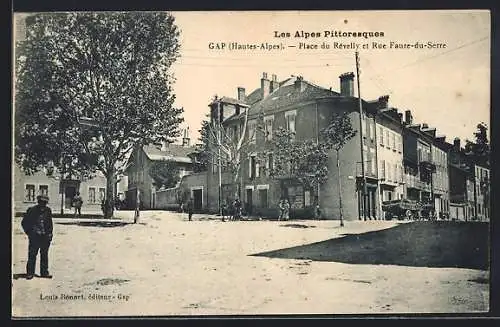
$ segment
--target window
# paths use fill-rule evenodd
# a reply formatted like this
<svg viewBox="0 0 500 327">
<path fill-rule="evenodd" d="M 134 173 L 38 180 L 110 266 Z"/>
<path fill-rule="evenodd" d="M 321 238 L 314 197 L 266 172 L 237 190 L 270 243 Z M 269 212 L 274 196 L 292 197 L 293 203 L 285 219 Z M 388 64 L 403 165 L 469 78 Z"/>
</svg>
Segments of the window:
<svg viewBox="0 0 500 327">
<path fill-rule="evenodd" d="M 381 170 L 381 178 L 384 179 L 386 178 L 385 160 L 381 160 L 380 164 Z"/>
<path fill-rule="evenodd" d="M 370 135 L 370 139 L 374 139 L 375 132 L 374 131 L 374 122 L 370 121 L 369 122 L 369 127 Z"/>
<path fill-rule="evenodd" d="M 256 123 L 253 119 L 252 121 L 248 121 L 248 131 L 249 143 L 254 144 L 255 144 L 256 140 Z"/>
<path fill-rule="evenodd" d="M 386 147 L 389 147 L 389 131 L 387 130 L 385 130 L 385 141 L 384 143 Z"/>
<path fill-rule="evenodd" d="M 396 150 L 396 134 L 394 133 L 392 133 L 392 146 L 393 150 Z"/>
<path fill-rule="evenodd" d="M 43 195 L 48 196 L 48 185 L 39 185 L 39 195 Z"/>
<path fill-rule="evenodd" d="M 89 203 L 96 203 L 96 188 L 94 187 L 89 187 L 88 202 Z"/>
<path fill-rule="evenodd" d="M 105 188 L 99 188 L 99 199 L 101 203 L 105 198 L 106 194 L 106 192 Z"/>
<path fill-rule="evenodd" d="M 398 171 L 398 164 L 394 164 L 394 173 L 393 177 L 394 175 L 393 179 L 394 177 L 394 182 L 397 182 L 399 180 Z"/>
<path fill-rule="evenodd" d="M 363 117 L 362 122 L 362 132 L 364 137 L 367 137 L 367 118 L 365 117 Z"/>
<path fill-rule="evenodd" d="M 264 119 L 264 129 L 266 137 L 266 140 L 271 140 L 272 138 L 273 128 L 274 116 L 266 116 Z"/>
<path fill-rule="evenodd" d="M 25 187 L 25 202 L 35 202 L 35 185 L 31 184 L 26 184 Z"/>
<path fill-rule="evenodd" d="M 255 178 L 257 174 L 257 162 L 256 157 L 257 156 L 253 155 L 249 157 L 249 177 L 251 178 Z"/>
<path fill-rule="evenodd" d="M 384 138 L 383 129 L 380 125 L 378 129 L 379 131 L 378 130 L 379 139 L 379 143 L 382 145 L 384 145 Z"/>
<path fill-rule="evenodd" d="M 266 163 L 266 168 L 269 176 L 269 172 L 274 168 L 273 153 L 268 153 Z"/>
<path fill-rule="evenodd" d="M 296 131 L 295 126 L 296 115 L 296 111 L 289 111 L 285 113 L 286 129 L 291 132 L 295 132 Z"/>
</svg>

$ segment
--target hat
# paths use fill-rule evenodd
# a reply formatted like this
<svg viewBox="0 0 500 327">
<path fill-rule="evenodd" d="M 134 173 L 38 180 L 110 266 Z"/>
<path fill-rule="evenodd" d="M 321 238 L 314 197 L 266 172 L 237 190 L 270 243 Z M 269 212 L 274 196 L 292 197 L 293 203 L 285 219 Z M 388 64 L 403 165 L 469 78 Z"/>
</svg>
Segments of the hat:
<svg viewBox="0 0 500 327">
<path fill-rule="evenodd" d="M 37 197 L 37 201 L 40 201 L 49 202 L 49 197 L 45 195 L 38 195 Z"/>
</svg>

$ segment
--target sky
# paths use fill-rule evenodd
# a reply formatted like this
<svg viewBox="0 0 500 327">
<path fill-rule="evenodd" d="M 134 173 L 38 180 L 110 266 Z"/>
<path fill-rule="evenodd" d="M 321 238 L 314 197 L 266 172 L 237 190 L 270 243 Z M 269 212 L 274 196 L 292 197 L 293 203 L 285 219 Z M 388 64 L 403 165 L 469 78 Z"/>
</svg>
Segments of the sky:
<svg viewBox="0 0 500 327">
<path fill-rule="evenodd" d="M 425 123 L 437 129 L 437 134 L 446 136 L 448 143 L 458 136 L 461 140 L 472 139 L 478 122 L 490 123 L 490 64 L 491 24 L 489 11 L 449 11 L 308 11 L 172 12 L 180 32 L 180 57 L 170 68 L 176 79 L 173 87 L 176 97 L 175 106 L 184 108 L 185 121 L 182 128 L 189 126 L 192 143 L 196 143 L 199 136 L 198 131 L 208 109 L 208 104 L 214 95 L 237 98 L 237 86 L 245 87 L 247 95 L 259 86 L 262 73 L 276 74 L 279 81 L 294 75 L 301 75 L 306 80 L 323 87 L 339 91 L 339 75 L 346 72 L 356 72 L 354 49 L 333 49 L 333 43 L 368 43 L 369 49 L 359 49 L 360 63 L 360 86 L 362 99 L 373 100 L 382 95 L 389 95 L 389 105 L 402 111 L 411 110 L 416 123 Z M 231 50 L 209 49 L 210 43 L 219 44 L 232 42 L 257 44 L 266 43 L 284 45 L 284 50 Z M 374 49 L 371 42 L 384 43 L 427 43 L 446 44 L 446 48 L 420 49 Z M 384 36 L 371 38 L 325 37 L 323 31 L 383 32 Z M 294 38 L 295 31 L 320 32 L 320 38 Z M 331 49 L 298 49 L 299 42 L 321 46 L 322 42 L 329 44 Z M 275 31 L 292 34 L 290 38 L 275 38 Z"/>
<path fill-rule="evenodd" d="M 478 122 L 490 122 L 490 48 L 491 38 L 490 15 L 488 11 L 273 11 L 256 12 L 172 12 L 180 30 L 181 56 L 171 69 L 176 79 L 174 86 L 176 97 L 175 105 L 184 108 L 185 126 L 189 126 L 191 137 L 194 143 L 199 135 L 200 124 L 208 110 L 208 104 L 214 95 L 237 98 L 237 86 L 245 87 L 247 94 L 259 87 L 262 73 L 276 74 L 279 81 L 294 75 L 301 75 L 306 80 L 327 88 L 339 91 L 339 75 L 345 72 L 356 72 L 354 49 L 333 49 L 333 42 L 350 43 L 369 43 L 369 49 L 359 49 L 360 63 L 360 86 L 362 98 L 366 100 L 376 99 L 382 95 L 390 95 L 389 104 L 403 112 L 411 109 L 415 123 L 424 123 L 437 128 L 437 135 L 445 135 L 448 142 L 452 142 L 454 138 L 472 139 Z M 274 44 L 284 43 L 285 50 L 225 50 L 209 49 L 210 42 L 221 43 L 237 42 L 241 44 L 266 42 Z M 391 41 L 399 44 L 403 43 L 428 42 L 446 44 L 446 48 L 418 49 L 372 49 L 372 42 L 384 43 L 390 46 Z M 368 38 L 324 37 L 324 31 L 384 32 L 384 36 Z M 299 42 L 320 45 L 324 42 L 331 45 L 330 49 L 298 49 Z M 320 32 L 322 36 L 315 38 L 294 38 L 295 31 Z M 290 38 L 275 38 L 275 31 L 291 33 Z"/>
</svg>

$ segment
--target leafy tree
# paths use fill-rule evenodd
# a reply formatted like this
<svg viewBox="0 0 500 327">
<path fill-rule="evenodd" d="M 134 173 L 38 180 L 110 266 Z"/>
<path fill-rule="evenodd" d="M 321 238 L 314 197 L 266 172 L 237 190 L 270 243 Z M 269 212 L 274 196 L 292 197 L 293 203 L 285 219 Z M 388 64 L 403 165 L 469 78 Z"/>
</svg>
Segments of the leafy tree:
<svg viewBox="0 0 500 327">
<path fill-rule="evenodd" d="M 241 195 L 241 172 L 244 159 L 244 154 L 248 152 L 249 147 L 251 143 L 250 141 L 255 135 L 247 135 L 248 115 L 248 110 L 244 110 L 242 117 L 237 123 L 241 128 L 237 128 L 236 134 L 231 126 L 226 126 L 222 123 L 217 122 L 218 119 L 214 119 L 210 122 L 205 124 L 205 131 L 206 135 L 204 141 L 206 145 L 204 154 L 208 160 L 217 166 L 223 171 L 229 172 L 232 177 L 232 184 L 236 185 L 234 197 Z M 256 128 L 253 133 L 255 134 L 257 130 Z"/>
<path fill-rule="evenodd" d="M 207 171 L 210 160 L 209 148 L 208 148 L 210 144 L 208 140 L 210 124 L 210 122 L 204 119 L 201 123 L 201 127 L 199 131 L 200 135 L 199 139 L 200 143 L 200 147 L 196 148 L 194 152 L 190 154 L 190 158 L 192 159 L 193 163 L 193 172 L 200 172 Z"/>
<path fill-rule="evenodd" d="M 110 217 L 113 212 L 114 186 L 117 175 L 123 171 L 123 162 L 129 152 L 143 145 L 165 141 L 170 142 L 180 134 L 178 127 L 182 120 L 181 115 L 183 109 L 173 108 L 174 96 L 171 86 L 173 79 L 169 72 L 169 68 L 178 56 L 179 46 L 178 42 L 179 32 L 170 14 L 141 12 L 133 13 L 46 13 L 33 15 L 27 24 L 25 41 L 21 42 L 16 50 L 15 143 L 15 161 L 28 174 L 39 170 L 49 163 L 53 163 L 59 171 L 64 172 L 70 169 L 73 173 L 91 177 L 97 171 L 103 172 L 107 180 L 107 188 L 105 217 Z"/>
<path fill-rule="evenodd" d="M 286 178 L 295 179 L 301 183 L 305 188 L 312 189 L 316 188 L 318 184 L 322 184 L 327 180 L 328 170 L 327 160 L 328 156 L 328 148 L 322 143 L 319 144 L 312 140 L 296 141 L 294 137 L 295 133 L 283 128 L 279 128 L 275 133 L 271 141 L 271 150 L 273 154 L 274 165 L 269 168 L 269 175 L 274 178 Z"/>
<path fill-rule="evenodd" d="M 273 136 L 271 143 L 271 149 L 273 153 L 274 166 L 270 168 L 269 175 L 273 178 L 287 178 L 294 179 L 300 183 L 304 188 L 315 189 L 320 185 L 326 182 L 328 178 L 328 161 L 329 153 L 332 149 L 335 150 L 337 157 L 337 166 L 340 174 L 340 167 L 339 152 L 350 139 L 356 135 L 356 131 L 352 127 L 349 115 L 345 114 L 334 114 L 328 126 L 321 131 L 322 139 L 318 142 L 310 140 L 299 141 L 295 140 L 295 133 L 282 128 L 278 129 Z M 340 212 L 341 224 L 343 227 L 343 220 L 342 203 L 340 197 Z M 340 178 L 339 179 L 339 195 L 341 198 L 341 193 Z"/>
<path fill-rule="evenodd" d="M 486 166 L 489 167 L 490 150 L 490 146 L 487 135 L 487 126 L 483 121 L 477 125 L 477 130 L 473 133 L 474 137 L 474 141 L 466 140 L 465 149 L 466 153 L 473 159 L 473 161 Z"/>
<path fill-rule="evenodd" d="M 158 189 L 162 187 L 171 188 L 176 186 L 180 179 L 179 170 L 178 166 L 174 162 L 166 160 L 161 160 L 159 161 L 154 161 L 150 168 L 149 174 L 152 177 L 154 186 Z"/>
<path fill-rule="evenodd" d="M 338 171 L 338 178 L 339 200 L 340 218 L 341 226 L 344 226 L 343 219 L 342 194 L 341 184 L 340 179 L 340 150 L 344 147 L 346 143 L 356 135 L 356 131 L 352 128 L 351 121 L 349 117 L 346 113 L 341 114 L 335 113 L 332 118 L 329 125 L 322 131 L 322 135 L 325 143 L 326 148 L 330 149 L 334 149 L 336 153 L 336 164 Z"/>
</svg>

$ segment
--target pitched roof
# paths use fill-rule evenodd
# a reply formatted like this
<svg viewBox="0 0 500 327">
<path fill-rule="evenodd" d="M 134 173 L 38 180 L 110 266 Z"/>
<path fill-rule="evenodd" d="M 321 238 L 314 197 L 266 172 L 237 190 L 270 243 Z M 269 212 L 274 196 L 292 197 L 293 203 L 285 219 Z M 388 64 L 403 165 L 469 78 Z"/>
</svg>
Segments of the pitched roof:
<svg viewBox="0 0 500 327">
<path fill-rule="evenodd" d="M 222 98 L 218 99 L 218 101 L 227 103 L 235 105 L 245 106 L 245 107 L 249 106 L 244 102 L 230 97 L 223 96 Z"/>
<path fill-rule="evenodd" d="M 192 163 L 191 159 L 188 155 L 196 150 L 194 147 L 185 147 L 180 145 L 174 144 L 170 144 L 167 146 L 165 151 L 162 151 L 161 146 L 156 145 L 152 144 L 153 145 L 147 145 L 143 147 L 143 150 L 150 160 L 166 160 L 184 163 Z"/>
</svg>

